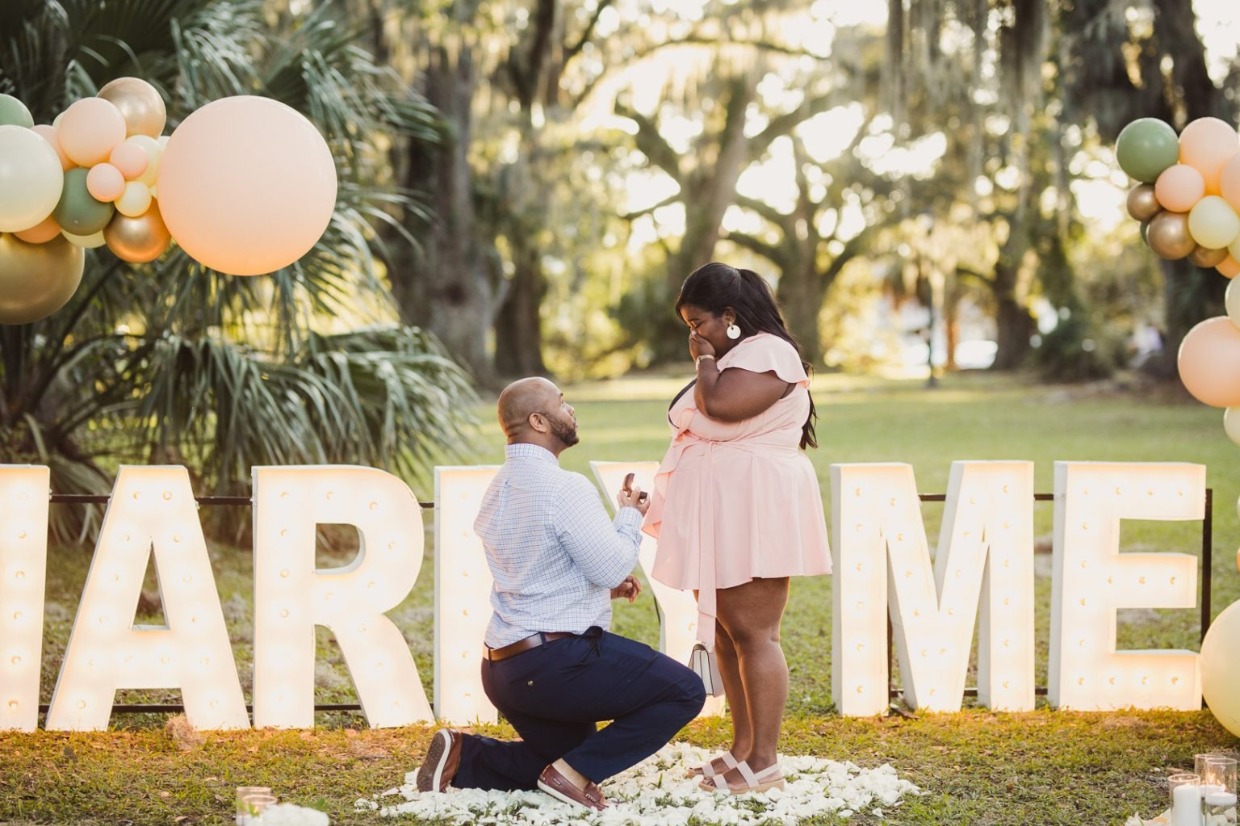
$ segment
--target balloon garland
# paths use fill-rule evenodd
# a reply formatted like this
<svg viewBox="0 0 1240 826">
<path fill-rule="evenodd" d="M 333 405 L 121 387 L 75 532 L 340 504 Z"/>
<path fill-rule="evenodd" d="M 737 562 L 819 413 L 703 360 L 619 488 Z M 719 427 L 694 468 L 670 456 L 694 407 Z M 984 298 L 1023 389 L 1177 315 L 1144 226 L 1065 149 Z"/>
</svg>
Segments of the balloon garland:
<svg viewBox="0 0 1240 826">
<path fill-rule="evenodd" d="M 326 142 L 310 121 L 287 105 L 268 98 L 245 96 L 222 98 L 194 111 L 169 135 L 163 135 L 167 110 L 158 90 L 142 79 L 124 76 L 104 85 L 96 96 L 75 101 L 50 124 L 35 124 L 27 107 L 14 96 L 0 94 L 0 324 L 26 324 L 45 318 L 66 305 L 80 282 L 84 268 L 84 249 L 102 247 L 128 263 L 154 262 L 175 242 L 195 261 L 218 272 L 235 275 L 262 275 L 292 264 L 312 248 L 329 225 L 338 193 L 335 165 Z"/>
<path fill-rule="evenodd" d="M 1200 268 L 1213 268 L 1232 281 L 1226 289 L 1226 315 L 1203 320 L 1185 335 L 1177 355 L 1178 372 L 1187 391 L 1204 404 L 1225 409 L 1224 430 L 1231 440 L 1240 445 L 1240 286 L 1240 194 L 1240 136 L 1232 126 L 1214 117 L 1190 121 L 1178 137 L 1171 126 L 1156 118 L 1141 118 L 1126 125 L 1117 139 L 1116 156 L 1121 169 L 1137 182 L 1127 195 L 1127 212 L 1140 223 L 1142 236 L 1153 252 L 1165 260 L 1187 259 Z M 1209 627 L 1201 646 L 1200 669 L 1202 694 L 1215 718 L 1232 733 L 1240 737 L 1240 692 L 1236 691 L 1240 660 L 1233 654 L 1240 646 L 1240 605 L 1238 601 L 1224 610 Z M 1235 562 L 1240 569 L 1240 551 Z"/>
</svg>

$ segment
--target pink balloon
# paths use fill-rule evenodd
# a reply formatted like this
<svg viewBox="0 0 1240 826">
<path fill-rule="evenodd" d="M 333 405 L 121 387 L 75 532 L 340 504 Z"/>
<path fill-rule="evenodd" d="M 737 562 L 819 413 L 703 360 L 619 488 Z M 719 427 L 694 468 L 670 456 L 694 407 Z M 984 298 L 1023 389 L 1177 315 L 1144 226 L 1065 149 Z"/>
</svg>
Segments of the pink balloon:
<svg viewBox="0 0 1240 826">
<path fill-rule="evenodd" d="M 113 148 L 126 138 L 126 124 L 119 110 L 110 102 L 101 98 L 93 97 L 79 100 L 70 105 L 62 114 L 56 127 L 57 135 L 66 155 L 78 166 L 89 167 L 107 160 Z"/>
<path fill-rule="evenodd" d="M 67 170 L 74 165 L 73 161 L 66 155 L 57 135 L 56 127 L 49 124 L 39 124 L 32 127 L 32 130 L 44 137 L 53 147 L 57 153 L 61 163 L 62 170 Z"/>
<path fill-rule="evenodd" d="M 1195 167 L 1203 176 L 1207 194 L 1220 194 L 1220 173 L 1225 163 L 1240 152 L 1240 136 L 1231 125 L 1217 118 L 1208 117 L 1197 119 L 1189 123 L 1180 135 L 1180 162 Z"/>
<path fill-rule="evenodd" d="M 1220 172 L 1219 194 L 1234 208 L 1240 211 L 1240 154 L 1225 162 Z"/>
<path fill-rule="evenodd" d="M 1189 212 L 1205 194 L 1205 182 L 1203 176 L 1195 167 L 1185 164 L 1176 164 L 1161 172 L 1155 184 L 1155 194 L 1158 201 L 1165 209 L 1175 212 Z"/>
<path fill-rule="evenodd" d="M 86 183 L 87 189 L 92 197 L 101 202 L 113 202 L 123 194 L 125 189 L 125 179 L 120 170 L 109 163 L 98 163 L 92 167 L 87 174 Z"/>
<path fill-rule="evenodd" d="M 335 205 L 337 186 L 334 161 L 326 143 L 313 124 L 297 111 L 275 100 L 252 96 L 235 96 L 214 101 L 190 114 L 173 132 L 162 155 L 156 181 L 161 212 L 171 235 L 192 258 L 217 271 L 238 275 L 262 275 L 292 264 L 313 247 L 329 224 Z"/>
<path fill-rule="evenodd" d="M 1240 406 L 1240 329 L 1226 316 L 1219 316 L 1201 322 L 1191 329 L 1181 342 L 1177 361 L 1181 379 L 1188 392 L 1204 404 L 1224 408 Z"/>
<path fill-rule="evenodd" d="M 135 180 L 146 171 L 148 163 L 147 153 L 139 143 L 127 139 L 112 150 L 109 157 L 109 162 L 119 170 L 127 181 Z"/>
</svg>

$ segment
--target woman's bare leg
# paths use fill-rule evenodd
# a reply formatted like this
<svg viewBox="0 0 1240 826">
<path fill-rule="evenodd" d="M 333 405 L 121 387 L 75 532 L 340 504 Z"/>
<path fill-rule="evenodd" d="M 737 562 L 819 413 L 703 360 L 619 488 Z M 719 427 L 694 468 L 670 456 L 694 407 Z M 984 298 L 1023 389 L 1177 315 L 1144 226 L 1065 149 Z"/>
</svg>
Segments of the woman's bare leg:
<svg viewBox="0 0 1240 826">
<path fill-rule="evenodd" d="M 746 761 L 755 773 L 775 764 L 783 715 L 788 693 L 789 677 L 787 665 L 780 643 L 780 625 L 788 597 L 789 578 L 754 579 L 742 585 L 717 591 L 718 623 L 723 632 L 716 637 L 726 636 L 732 646 L 728 656 L 734 656 L 745 706 L 744 716 L 751 740 L 747 753 L 734 755 Z M 730 786 L 744 785 L 740 773 L 732 769 L 724 777 Z M 732 702 L 733 690 L 725 675 L 724 680 L 734 721 L 738 718 L 737 704 Z"/>
</svg>

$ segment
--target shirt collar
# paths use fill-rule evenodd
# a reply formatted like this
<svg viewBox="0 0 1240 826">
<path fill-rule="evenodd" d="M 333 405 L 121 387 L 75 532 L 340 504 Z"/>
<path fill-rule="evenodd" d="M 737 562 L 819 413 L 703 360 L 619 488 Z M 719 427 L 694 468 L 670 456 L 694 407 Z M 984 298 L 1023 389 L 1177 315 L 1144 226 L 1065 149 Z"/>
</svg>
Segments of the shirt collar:
<svg viewBox="0 0 1240 826">
<path fill-rule="evenodd" d="M 520 458 L 528 458 L 548 462 L 558 466 L 558 458 L 548 450 L 540 446 L 530 443 L 513 443 L 505 446 L 505 455 L 507 459 Z"/>
</svg>

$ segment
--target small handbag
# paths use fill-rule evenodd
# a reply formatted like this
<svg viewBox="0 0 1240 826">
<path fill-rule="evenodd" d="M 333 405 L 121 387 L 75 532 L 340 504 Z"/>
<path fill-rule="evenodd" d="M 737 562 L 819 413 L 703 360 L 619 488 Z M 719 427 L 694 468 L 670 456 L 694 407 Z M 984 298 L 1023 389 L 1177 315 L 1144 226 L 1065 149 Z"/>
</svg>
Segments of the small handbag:
<svg viewBox="0 0 1240 826">
<path fill-rule="evenodd" d="M 687 666 L 694 671 L 702 681 L 707 694 L 711 696 L 721 696 L 725 693 L 715 653 L 707 649 L 701 642 L 694 644 Z"/>
</svg>

